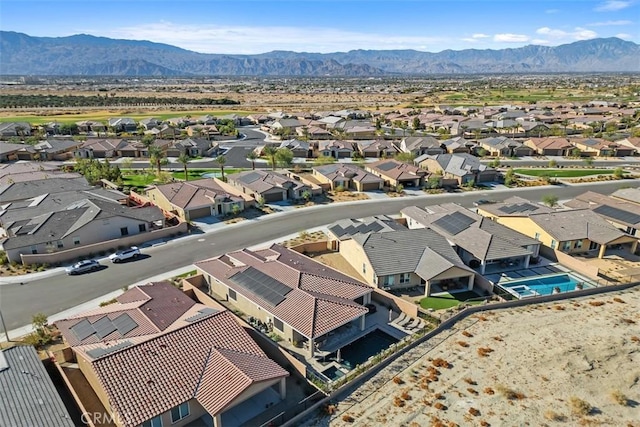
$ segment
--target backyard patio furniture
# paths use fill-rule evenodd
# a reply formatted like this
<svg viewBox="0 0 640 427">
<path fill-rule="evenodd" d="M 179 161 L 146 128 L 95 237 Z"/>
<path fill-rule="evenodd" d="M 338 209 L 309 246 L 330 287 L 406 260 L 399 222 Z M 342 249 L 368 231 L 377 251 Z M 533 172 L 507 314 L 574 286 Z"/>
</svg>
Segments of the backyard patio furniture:
<svg viewBox="0 0 640 427">
<path fill-rule="evenodd" d="M 407 316 L 406 319 L 401 322 L 398 323 L 398 327 L 399 326 L 403 328 L 411 322 L 412 322 L 413 319 L 411 317 Z"/>
<path fill-rule="evenodd" d="M 399 323 L 404 321 L 407 317 L 405 313 L 403 312 L 401 312 L 399 316 L 390 323 L 397 325 L 399 324 Z"/>
<path fill-rule="evenodd" d="M 415 318 L 417 319 L 415 319 L 405 326 L 405 329 L 411 330 L 415 328 L 421 323 L 420 319 Z"/>
</svg>

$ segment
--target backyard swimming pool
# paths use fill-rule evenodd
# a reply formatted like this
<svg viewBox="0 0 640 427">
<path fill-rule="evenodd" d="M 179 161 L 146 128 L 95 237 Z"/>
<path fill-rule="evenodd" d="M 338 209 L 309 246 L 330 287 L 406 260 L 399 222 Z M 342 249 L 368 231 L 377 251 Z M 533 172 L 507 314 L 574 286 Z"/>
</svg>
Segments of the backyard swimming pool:
<svg viewBox="0 0 640 427">
<path fill-rule="evenodd" d="M 368 360 L 372 356 L 376 355 L 383 350 L 398 342 L 399 340 L 379 329 L 376 329 L 366 335 L 340 349 L 340 363 L 348 369 L 352 369 Z M 332 359 L 337 359 L 337 353 L 333 353 L 327 358 Z"/>
<path fill-rule="evenodd" d="M 576 289 L 593 287 L 594 285 L 578 278 L 568 273 L 561 273 L 552 275 L 508 281 L 498 285 L 519 299 L 533 296 L 550 295 L 554 293 L 562 293 L 576 290 Z"/>
</svg>

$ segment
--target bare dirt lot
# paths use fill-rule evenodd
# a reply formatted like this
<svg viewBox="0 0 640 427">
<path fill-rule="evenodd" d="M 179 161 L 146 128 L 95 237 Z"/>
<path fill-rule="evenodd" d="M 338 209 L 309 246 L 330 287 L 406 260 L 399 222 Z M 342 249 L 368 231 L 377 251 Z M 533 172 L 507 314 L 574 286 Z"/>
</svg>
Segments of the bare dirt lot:
<svg viewBox="0 0 640 427">
<path fill-rule="evenodd" d="M 357 426 L 556 426 L 640 426 L 640 288 L 632 291 L 559 303 L 539 305 L 472 316 L 459 323 L 456 328 L 439 335 L 405 355 L 336 404 L 334 416 L 325 415 L 309 421 L 306 425 Z"/>
</svg>

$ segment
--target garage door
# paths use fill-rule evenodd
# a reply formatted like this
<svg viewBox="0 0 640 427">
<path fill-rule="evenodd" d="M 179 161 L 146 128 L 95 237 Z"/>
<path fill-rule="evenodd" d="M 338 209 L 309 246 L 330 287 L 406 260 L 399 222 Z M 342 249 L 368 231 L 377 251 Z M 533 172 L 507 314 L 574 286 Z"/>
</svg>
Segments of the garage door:
<svg viewBox="0 0 640 427">
<path fill-rule="evenodd" d="M 265 202 L 274 202 L 283 201 L 283 192 L 276 192 L 278 193 L 264 194 L 263 196 L 265 200 Z"/>
<path fill-rule="evenodd" d="M 380 188 L 380 184 L 378 183 L 366 183 L 362 184 L 362 191 L 372 191 L 379 190 Z"/>
<path fill-rule="evenodd" d="M 191 220 L 208 216 L 212 215 L 211 214 L 211 208 L 209 207 L 203 207 L 205 208 L 200 208 L 194 209 L 189 211 L 189 217 Z"/>
</svg>

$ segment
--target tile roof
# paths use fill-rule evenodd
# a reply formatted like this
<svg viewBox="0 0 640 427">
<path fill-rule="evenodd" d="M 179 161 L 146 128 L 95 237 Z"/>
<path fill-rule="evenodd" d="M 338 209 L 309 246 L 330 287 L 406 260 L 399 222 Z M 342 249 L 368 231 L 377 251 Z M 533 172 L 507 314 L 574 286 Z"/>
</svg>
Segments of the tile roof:
<svg viewBox="0 0 640 427">
<path fill-rule="evenodd" d="M 199 207 L 214 204 L 216 200 L 221 201 L 228 199 L 232 199 L 243 200 L 234 195 L 230 194 L 212 179 L 202 179 L 188 182 L 183 181 L 160 185 L 155 187 L 170 203 L 183 209 Z"/>
<path fill-rule="evenodd" d="M 482 205 L 479 209 L 480 209 L 498 217 L 525 217 L 537 213 L 549 213 L 554 212 L 554 209 L 548 207 L 517 196 L 513 196 L 504 200 L 503 202 L 499 203 Z"/>
<path fill-rule="evenodd" d="M 636 228 L 640 228 L 640 208 L 637 203 L 630 202 L 613 197 L 589 191 L 580 195 L 569 201 L 564 203 L 565 206 L 573 208 L 581 209 L 585 208 L 590 209 L 607 219 Z"/>
<path fill-rule="evenodd" d="M 537 149 L 566 149 L 574 147 L 567 138 L 559 137 L 543 137 L 541 138 L 530 138 L 526 141 L 530 141 Z"/>
<path fill-rule="evenodd" d="M 120 295 L 115 303 L 76 315 L 70 318 L 57 321 L 56 325 L 68 343 L 72 346 L 82 346 L 90 344 L 103 343 L 135 337 L 154 335 L 166 330 L 193 308 L 197 304 L 169 282 L 155 282 L 142 286 L 133 288 Z M 92 325 L 104 318 L 113 321 L 124 314 L 128 315 L 133 320 L 135 327 L 124 334 L 116 330 L 102 337 L 94 333 L 89 333 L 85 336 L 78 336 L 76 327 L 87 322 Z"/>
<path fill-rule="evenodd" d="M 6 185 L 0 187 L 0 198 L 3 203 L 18 200 L 24 200 L 44 194 L 49 194 L 75 190 L 90 190 L 92 188 L 84 177 L 74 178 L 65 178 L 56 176 L 51 178 L 39 180 L 16 182 Z"/>
<path fill-rule="evenodd" d="M 257 193 L 261 193 L 275 188 L 284 189 L 292 188 L 293 190 L 307 187 L 300 182 L 278 173 L 270 171 L 252 170 L 229 175 L 227 176 L 229 184 L 230 183 L 248 188 Z"/>
<path fill-rule="evenodd" d="M 429 206 L 427 210 L 417 207 L 409 207 L 401 210 L 402 215 L 412 219 L 425 227 L 430 228 L 437 232 L 459 247 L 472 254 L 480 260 L 490 260 L 529 255 L 534 254 L 526 246 L 539 245 L 539 242 L 527 236 L 475 213 L 457 204 L 449 203 L 435 206 Z M 464 214 L 469 220 L 468 225 L 462 228 L 450 229 L 441 226 L 450 216 L 456 212 Z"/>
<path fill-rule="evenodd" d="M 288 376 L 287 372 L 265 354 L 236 321 L 232 313 L 225 311 L 220 311 L 202 320 L 191 323 L 147 341 L 122 349 L 92 362 L 92 367 L 108 397 L 111 406 L 121 417 L 124 426 L 136 426 L 178 405 L 194 398 L 211 414 L 215 416 L 228 406 L 253 384 L 266 380 L 279 379 Z"/>
<path fill-rule="evenodd" d="M 372 292 L 370 287 L 348 276 L 292 250 L 278 245 L 273 245 L 268 249 L 257 253 L 246 249 L 196 263 L 196 267 L 252 301 L 308 338 L 318 337 L 366 313 L 367 309 L 352 300 Z M 291 289 L 273 304 L 266 295 L 261 295 L 259 290 L 253 290 L 241 285 L 231 277 L 250 268 L 257 270 L 275 280 L 274 287 L 284 286 Z"/>
<path fill-rule="evenodd" d="M 412 272 L 424 275 L 423 279 L 428 280 L 433 276 L 433 271 L 441 271 L 443 264 L 449 268 L 455 266 L 473 273 L 462 261 L 458 256 L 450 243 L 442 236 L 431 229 L 424 228 L 380 233 L 357 234 L 353 239 L 362 247 L 372 266 L 377 276 L 384 276 Z M 425 253 L 432 255 L 425 257 Z"/>
<path fill-rule="evenodd" d="M 16 346 L 0 351 L 0 390 L 2 390 L 2 399 L 0 399 L 0 425 L 7 427 L 55 426 L 64 427 L 73 427 L 74 423 L 35 349 L 31 346 Z"/>
<path fill-rule="evenodd" d="M 365 234 L 371 232 L 380 232 L 407 229 L 392 218 L 384 215 L 379 215 L 358 219 L 346 219 L 338 221 L 328 226 L 328 230 L 340 240 L 352 237 L 357 234 Z"/>
<path fill-rule="evenodd" d="M 341 163 L 335 163 L 337 164 L 332 164 L 314 167 L 313 169 L 319 173 L 332 181 L 341 181 L 347 178 L 356 182 L 367 183 L 383 183 L 383 179 L 366 171 L 358 166 Z"/>
<path fill-rule="evenodd" d="M 375 171 L 384 176 L 386 176 L 396 180 L 401 179 L 414 179 L 427 176 L 428 175 L 427 171 L 416 166 L 401 162 L 394 159 L 384 159 L 373 163 L 369 163 L 364 167 Z"/>
<path fill-rule="evenodd" d="M 585 239 L 601 244 L 606 244 L 621 237 L 629 236 L 609 223 L 596 213 L 588 209 L 581 209 L 579 210 L 561 211 L 550 213 L 533 214 L 528 217 L 558 241 L 558 242 Z"/>
<path fill-rule="evenodd" d="M 478 158 L 470 154 L 464 153 L 456 153 L 450 154 L 447 153 L 443 154 L 430 155 L 426 154 L 415 159 L 415 163 L 420 163 L 425 160 L 430 159 L 436 161 L 441 168 L 447 173 L 461 177 L 469 174 L 491 170 L 493 170 L 480 162 Z"/>
<path fill-rule="evenodd" d="M 616 190 L 616 191 L 610 195 L 615 198 L 620 199 L 637 204 L 640 204 L 640 187 L 637 188 L 629 188 Z"/>
</svg>

